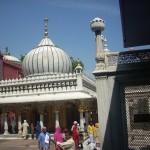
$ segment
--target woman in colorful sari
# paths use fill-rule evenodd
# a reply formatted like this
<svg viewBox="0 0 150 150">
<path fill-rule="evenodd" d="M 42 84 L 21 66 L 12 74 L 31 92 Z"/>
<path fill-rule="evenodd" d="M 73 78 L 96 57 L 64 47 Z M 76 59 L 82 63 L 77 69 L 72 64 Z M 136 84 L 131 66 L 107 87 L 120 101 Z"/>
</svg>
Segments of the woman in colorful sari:
<svg viewBox="0 0 150 150">
<path fill-rule="evenodd" d="M 75 150 L 78 150 L 78 144 L 79 146 L 78 142 L 79 134 L 77 125 L 74 125 L 72 131 L 72 137 L 75 143 Z"/>
<path fill-rule="evenodd" d="M 57 127 L 55 130 L 54 137 L 54 141 L 57 142 L 58 142 L 62 143 L 63 141 L 63 140 L 60 127 Z M 56 144 L 55 146 L 55 150 L 61 150 L 60 147 L 59 148 Z"/>
</svg>

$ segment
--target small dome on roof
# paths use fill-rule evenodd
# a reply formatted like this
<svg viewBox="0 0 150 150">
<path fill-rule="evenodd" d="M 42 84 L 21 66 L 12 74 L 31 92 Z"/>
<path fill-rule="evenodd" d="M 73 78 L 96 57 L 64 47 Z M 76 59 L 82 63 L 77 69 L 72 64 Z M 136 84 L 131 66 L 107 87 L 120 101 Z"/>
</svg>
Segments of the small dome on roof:
<svg viewBox="0 0 150 150">
<path fill-rule="evenodd" d="M 9 60 L 15 62 L 21 62 L 19 59 L 13 56 L 9 55 L 4 55 L 4 57 L 2 57 L 6 60 Z"/>
</svg>

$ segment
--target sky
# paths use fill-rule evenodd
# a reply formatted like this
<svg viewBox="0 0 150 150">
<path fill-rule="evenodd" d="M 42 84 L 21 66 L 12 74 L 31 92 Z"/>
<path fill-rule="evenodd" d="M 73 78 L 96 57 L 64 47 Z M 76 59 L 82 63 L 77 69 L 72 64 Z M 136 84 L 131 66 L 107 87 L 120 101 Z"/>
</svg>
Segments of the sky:
<svg viewBox="0 0 150 150">
<path fill-rule="evenodd" d="M 90 21 L 97 17 L 102 18 L 105 22 L 105 29 L 102 33 L 107 40 L 108 49 L 113 52 L 122 51 L 128 50 L 123 47 L 123 39 L 122 32 L 121 19 L 119 5 L 119 0 L 0 0 L 0 49 L 3 53 L 7 46 L 12 56 L 18 57 L 19 59 L 21 55 L 26 55 L 29 51 L 36 47 L 44 37 L 44 18 L 46 17 L 49 19 L 48 24 L 48 29 L 49 37 L 53 42 L 53 43 L 66 52 L 69 56 L 74 58 L 75 61 L 78 58 L 83 62 L 84 66 L 84 72 L 91 77 L 93 77 L 92 72 L 94 71 L 96 64 L 95 57 L 96 49 L 95 38 L 95 34 L 91 30 L 90 25 Z"/>
</svg>

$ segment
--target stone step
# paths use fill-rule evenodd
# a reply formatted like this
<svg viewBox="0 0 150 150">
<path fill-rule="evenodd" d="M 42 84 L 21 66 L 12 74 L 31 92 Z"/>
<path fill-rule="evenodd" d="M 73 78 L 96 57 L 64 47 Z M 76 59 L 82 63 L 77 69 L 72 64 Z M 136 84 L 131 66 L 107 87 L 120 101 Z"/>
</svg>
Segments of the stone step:
<svg viewBox="0 0 150 150">
<path fill-rule="evenodd" d="M 0 139 L 21 139 L 23 137 L 21 135 L 17 134 L 7 134 L 9 135 L 0 134 Z M 29 139 L 31 136 L 32 135 L 29 135 Z"/>
<path fill-rule="evenodd" d="M 0 134 L 0 139 L 23 139 L 22 136 L 23 135 L 15 134 L 7 134 L 9 135 Z M 32 139 L 32 138 L 31 134 L 28 134 L 28 139 Z M 50 134 L 52 139 L 53 139 L 53 134 Z M 36 136 L 34 134 L 34 140 Z"/>
</svg>

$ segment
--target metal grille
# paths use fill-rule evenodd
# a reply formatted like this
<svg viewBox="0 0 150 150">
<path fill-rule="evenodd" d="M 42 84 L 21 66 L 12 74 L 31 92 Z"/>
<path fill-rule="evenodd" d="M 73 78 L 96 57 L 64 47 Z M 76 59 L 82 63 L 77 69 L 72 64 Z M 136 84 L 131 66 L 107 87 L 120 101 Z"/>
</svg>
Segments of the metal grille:
<svg viewBox="0 0 150 150">
<path fill-rule="evenodd" d="M 150 150 L 150 85 L 142 85 L 138 86 L 129 86 L 125 87 L 125 98 L 126 114 L 127 124 L 128 142 L 128 147 L 129 149 L 140 150 Z"/>
</svg>

